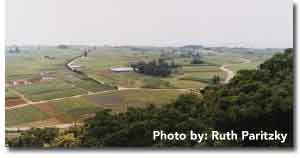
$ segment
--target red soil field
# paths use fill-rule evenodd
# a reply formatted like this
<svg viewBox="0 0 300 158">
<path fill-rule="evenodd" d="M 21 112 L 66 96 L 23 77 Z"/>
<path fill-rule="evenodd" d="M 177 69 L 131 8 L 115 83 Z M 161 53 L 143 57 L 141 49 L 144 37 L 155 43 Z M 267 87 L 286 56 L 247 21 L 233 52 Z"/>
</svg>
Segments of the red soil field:
<svg viewBox="0 0 300 158">
<path fill-rule="evenodd" d="M 41 111 L 48 114 L 49 115 L 51 115 L 55 113 L 55 109 L 53 108 L 51 104 L 47 103 L 43 103 L 41 104 L 35 104 L 34 106 L 36 107 Z"/>
<path fill-rule="evenodd" d="M 5 102 L 5 106 L 8 107 L 14 106 L 22 104 L 25 104 L 27 102 L 25 101 L 24 100 L 20 98 L 8 99 L 6 97 Z"/>
</svg>

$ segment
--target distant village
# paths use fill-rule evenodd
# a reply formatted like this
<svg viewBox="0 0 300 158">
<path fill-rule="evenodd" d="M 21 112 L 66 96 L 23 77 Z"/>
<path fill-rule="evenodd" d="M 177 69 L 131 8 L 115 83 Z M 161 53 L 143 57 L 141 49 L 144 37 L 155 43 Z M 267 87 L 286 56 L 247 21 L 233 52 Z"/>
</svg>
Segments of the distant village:
<svg viewBox="0 0 300 158">
<path fill-rule="evenodd" d="M 22 79 L 12 80 L 8 81 L 6 86 L 10 87 L 12 86 L 27 85 L 38 82 L 43 82 L 52 80 L 56 79 L 56 72 L 52 71 L 45 71 L 47 72 L 42 72 L 37 76 L 32 78 L 26 79 Z"/>
</svg>

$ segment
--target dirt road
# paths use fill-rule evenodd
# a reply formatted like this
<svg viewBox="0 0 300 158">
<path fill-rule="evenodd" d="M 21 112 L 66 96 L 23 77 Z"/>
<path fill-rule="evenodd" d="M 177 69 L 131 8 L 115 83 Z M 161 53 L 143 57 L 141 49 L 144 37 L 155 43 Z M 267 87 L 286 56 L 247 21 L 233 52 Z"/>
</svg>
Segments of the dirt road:
<svg viewBox="0 0 300 158">
<path fill-rule="evenodd" d="M 104 91 L 98 92 L 93 92 L 86 94 L 79 95 L 67 97 L 58 98 L 47 100 L 40 101 L 28 103 L 11 107 L 6 107 L 6 110 L 9 110 L 23 107 L 31 105 L 39 104 L 44 103 L 51 101 L 62 100 L 62 99 L 71 98 L 77 98 L 79 97 L 92 95 L 108 93 L 113 92 L 123 91 L 128 90 L 140 90 L 142 89 L 150 91 L 158 91 L 171 90 L 175 90 L 179 91 L 188 92 L 191 90 L 189 89 L 156 89 L 138 88 L 130 88 L 120 87 L 117 89 Z M 51 127 L 55 128 L 66 129 L 74 126 L 75 125 L 74 123 L 71 123 L 67 124 L 59 124 L 48 126 L 47 125 L 37 128 L 42 128 Z M 9 127 L 4 129 L 8 132 L 26 131 L 34 127 L 27 126 L 25 127 Z M 76 124 L 77 126 L 78 124 L 78 123 Z"/>
<path fill-rule="evenodd" d="M 28 104 L 32 103 L 32 101 L 26 98 L 23 94 L 19 92 L 14 89 L 11 89 L 14 93 L 26 102 L 26 104 Z"/>
<path fill-rule="evenodd" d="M 113 92 L 129 90 L 145 90 L 156 91 L 173 90 L 180 91 L 184 91 L 188 92 L 190 90 L 188 89 L 157 89 L 139 88 L 130 88 L 120 87 L 117 89 L 109 90 L 97 92 L 92 92 L 84 94 L 77 95 L 68 97 L 64 97 L 52 99 L 39 101 L 34 102 L 32 101 L 29 103 L 22 104 L 14 106 L 4 108 L 6 109 L 4 110 L 9 110 L 23 107 L 31 105 L 40 104 L 45 103 L 51 101 L 56 101 L 71 98 L 78 98 L 80 97 L 93 95 L 102 94 Z"/>
<path fill-rule="evenodd" d="M 20 132 L 29 130 L 33 128 L 54 128 L 65 129 L 76 126 L 81 126 L 84 124 L 82 123 L 69 123 L 67 124 L 60 124 L 47 126 L 47 125 L 39 127 L 28 127 L 30 126 L 26 127 L 9 127 L 5 128 L 5 131 L 8 132 Z"/>
<path fill-rule="evenodd" d="M 229 65 L 223 65 L 219 68 L 223 71 L 226 72 L 226 77 L 224 83 L 227 83 L 234 77 L 235 73 L 231 70 L 226 67 Z"/>
<path fill-rule="evenodd" d="M 226 72 L 226 77 L 224 83 L 227 83 L 234 77 L 235 73 L 231 70 L 226 67 L 233 65 L 237 65 L 235 64 L 229 64 L 231 65 L 227 64 L 225 64 L 221 66 L 220 69 L 225 72 Z M 247 64 L 252 62 L 250 60 L 245 58 L 241 58 L 241 60 L 244 62 L 240 63 L 238 64 Z"/>
</svg>

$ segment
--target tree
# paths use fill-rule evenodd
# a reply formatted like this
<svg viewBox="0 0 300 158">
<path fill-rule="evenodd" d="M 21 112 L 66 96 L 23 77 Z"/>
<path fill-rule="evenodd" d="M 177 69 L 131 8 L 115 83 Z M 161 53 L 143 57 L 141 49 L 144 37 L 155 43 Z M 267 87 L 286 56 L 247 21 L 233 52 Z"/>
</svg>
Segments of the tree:
<svg viewBox="0 0 300 158">
<path fill-rule="evenodd" d="M 80 143 L 81 140 L 77 137 L 77 139 L 73 133 L 67 133 L 69 134 L 61 135 L 55 138 L 54 143 L 51 145 L 55 147 L 59 147 L 70 148 L 79 147 Z"/>
<path fill-rule="evenodd" d="M 192 58 L 191 64 L 203 64 L 204 63 L 201 59 L 200 57 L 193 57 L 193 60 Z"/>
<path fill-rule="evenodd" d="M 131 66 L 135 72 L 142 73 L 147 75 L 156 76 L 166 77 L 170 75 L 178 66 L 176 65 L 169 64 L 162 59 L 160 58 L 157 63 L 155 60 L 151 61 L 148 63 L 146 63 L 142 61 L 139 62 L 134 64 L 131 64 Z"/>
<path fill-rule="evenodd" d="M 84 57 L 87 57 L 88 55 L 88 51 L 86 49 L 84 52 Z"/>
<path fill-rule="evenodd" d="M 15 46 L 15 51 L 16 53 L 20 53 L 20 50 L 18 46 Z"/>
<path fill-rule="evenodd" d="M 215 75 L 214 75 L 212 79 L 213 84 L 219 84 L 221 79 L 220 78 L 219 76 Z"/>
<path fill-rule="evenodd" d="M 58 135 L 58 129 L 54 128 L 47 128 L 43 129 L 35 128 L 36 129 L 31 129 L 27 131 L 22 133 L 19 137 L 12 139 L 7 142 L 10 147 L 49 147 L 51 143 Z"/>
</svg>

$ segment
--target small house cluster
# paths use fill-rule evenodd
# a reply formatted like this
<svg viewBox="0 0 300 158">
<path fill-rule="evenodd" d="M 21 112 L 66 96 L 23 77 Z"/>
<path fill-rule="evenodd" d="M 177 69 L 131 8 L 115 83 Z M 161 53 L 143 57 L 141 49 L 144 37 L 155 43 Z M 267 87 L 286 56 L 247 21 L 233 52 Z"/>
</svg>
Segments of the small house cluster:
<svg viewBox="0 0 300 158">
<path fill-rule="evenodd" d="M 55 72 L 53 71 L 47 71 L 45 72 L 41 72 L 40 75 L 40 81 L 47 81 L 56 79 L 55 74 Z"/>
<path fill-rule="evenodd" d="M 13 80 L 8 82 L 8 84 L 12 86 L 25 85 L 32 84 L 32 82 L 26 79 L 19 79 L 17 80 Z"/>
<path fill-rule="evenodd" d="M 52 71 L 48 71 L 46 72 L 41 72 L 40 75 L 37 76 L 32 78 L 24 79 L 11 80 L 7 82 L 8 86 L 12 86 L 27 85 L 38 82 L 48 81 L 56 79 L 55 74 L 56 73 Z"/>
</svg>

